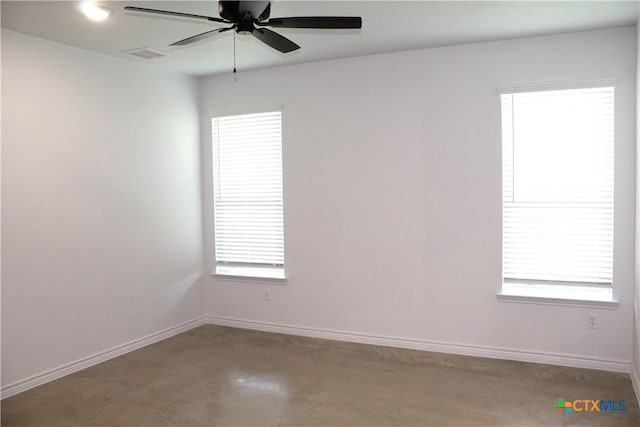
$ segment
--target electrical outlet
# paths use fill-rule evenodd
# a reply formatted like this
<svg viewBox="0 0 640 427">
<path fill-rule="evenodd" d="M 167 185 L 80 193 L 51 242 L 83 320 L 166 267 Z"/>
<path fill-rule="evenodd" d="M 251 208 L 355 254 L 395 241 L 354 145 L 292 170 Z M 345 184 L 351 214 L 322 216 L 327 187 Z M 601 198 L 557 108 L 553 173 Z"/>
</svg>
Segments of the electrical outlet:
<svg viewBox="0 0 640 427">
<path fill-rule="evenodd" d="M 587 316 L 587 324 L 588 328 L 593 329 L 598 329 L 599 325 L 599 323 L 598 314 L 593 313 L 589 313 Z"/>
<path fill-rule="evenodd" d="M 263 300 L 266 301 L 270 301 L 270 297 L 269 292 L 266 288 L 263 292 Z"/>
</svg>

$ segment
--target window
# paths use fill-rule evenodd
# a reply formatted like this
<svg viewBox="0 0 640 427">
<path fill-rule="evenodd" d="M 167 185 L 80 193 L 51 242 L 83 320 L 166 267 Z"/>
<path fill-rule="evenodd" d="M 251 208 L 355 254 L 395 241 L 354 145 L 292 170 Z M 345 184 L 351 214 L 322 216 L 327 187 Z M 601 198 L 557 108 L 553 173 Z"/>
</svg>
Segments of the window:
<svg viewBox="0 0 640 427">
<path fill-rule="evenodd" d="M 613 248 L 613 207 L 614 87 L 594 87 L 590 88 L 506 93 L 501 94 L 502 113 L 503 171 L 503 294 L 585 300 L 611 300 Z"/>
<path fill-rule="evenodd" d="M 264 113 L 221 117 L 212 119 L 214 201 L 215 247 L 216 273 L 228 275 L 273 278 L 284 278 L 284 249 L 281 112 L 268 112 Z"/>
</svg>

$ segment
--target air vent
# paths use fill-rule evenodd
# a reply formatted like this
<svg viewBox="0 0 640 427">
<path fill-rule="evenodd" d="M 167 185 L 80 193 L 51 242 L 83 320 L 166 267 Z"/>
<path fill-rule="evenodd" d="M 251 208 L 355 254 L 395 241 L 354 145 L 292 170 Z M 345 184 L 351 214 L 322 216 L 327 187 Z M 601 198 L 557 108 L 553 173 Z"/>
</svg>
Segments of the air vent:
<svg viewBox="0 0 640 427">
<path fill-rule="evenodd" d="M 146 59 L 152 59 L 167 56 L 167 54 L 163 52 L 154 49 L 143 47 L 144 48 L 139 48 L 125 51 L 121 52 L 123 53 L 141 58 Z"/>
</svg>

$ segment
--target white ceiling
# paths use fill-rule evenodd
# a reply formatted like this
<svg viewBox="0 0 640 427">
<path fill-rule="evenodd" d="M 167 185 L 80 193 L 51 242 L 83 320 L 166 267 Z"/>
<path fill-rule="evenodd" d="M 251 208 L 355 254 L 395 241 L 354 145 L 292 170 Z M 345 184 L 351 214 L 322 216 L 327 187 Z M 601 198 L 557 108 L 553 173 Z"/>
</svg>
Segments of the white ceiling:
<svg viewBox="0 0 640 427">
<path fill-rule="evenodd" d="M 361 16 L 363 20 L 362 30 L 321 30 L 279 29 L 275 30 L 302 46 L 300 50 L 287 54 L 282 54 L 269 48 L 251 36 L 236 35 L 236 58 L 238 70 L 243 70 L 396 51 L 596 29 L 635 24 L 638 18 L 639 1 L 574 1 L 570 2 L 540 1 L 535 2 L 513 1 L 307 1 L 274 0 L 271 9 L 271 17 L 328 15 Z M 127 5 L 184 12 L 218 17 L 216 1 L 95 1 L 112 10 L 111 18 L 101 23 L 89 21 L 79 11 L 79 1 L 1 1 L 2 27 L 71 45 L 139 62 L 145 62 L 164 69 L 194 75 L 229 73 L 233 68 L 233 35 L 231 31 L 188 46 L 168 47 L 170 43 L 220 26 L 204 21 L 124 12 L 123 7 Z M 146 61 L 121 52 L 142 47 L 157 49 L 169 55 Z"/>
</svg>

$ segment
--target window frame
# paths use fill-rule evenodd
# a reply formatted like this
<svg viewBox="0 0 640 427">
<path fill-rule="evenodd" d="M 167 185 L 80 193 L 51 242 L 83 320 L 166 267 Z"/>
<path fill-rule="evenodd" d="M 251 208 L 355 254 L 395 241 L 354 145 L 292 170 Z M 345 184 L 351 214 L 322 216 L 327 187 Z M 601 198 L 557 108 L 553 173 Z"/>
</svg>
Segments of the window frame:
<svg viewBox="0 0 640 427">
<path fill-rule="evenodd" d="M 499 301 L 512 302 L 590 307 L 612 309 L 618 307 L 618 303 L 614 296 L 613 278 L 609 284 L 586 283 L 582 282 L 544 281 L 532 279 L 505 279 L 503 270 L 501 267 L 501 288 L 497 295 Z M 612 150 L 615 150 L 615 79 L 592 79 L 571 81 L 541 82 L 503 85 L 498 87 L 499 103 L 501 145 L 503 153 L 504 143 L 502 132 L 504 131 L 502 103 L 502 95 L 522 93 L 610 87 L 614 89 L 614 104 L 613 108 L 614 126 L 614 138 Z M 501 213 L 505 210 L 504 197 L 504 189 L 501 189 Z M 501 234 L 501 261 L 504 257 L 504 236 Z M 504 216 L 501 222 L 501 232 L 504 233 Z M 504 173 L 504 164 L 501 160 L 501 177 Z M 615 215 L 615 205 L 612 200 L 612 215 Z M 613 242 L 615 228 L 610 234 Z M 612 259 L 611 268 L 613 273 L 614 264 Z M 504 176 L 501 180 L 501 188 L 504 181 Z M 616 189 L 613 183 L 612 194 Z M 613 165 L 613 172 L 615 176 L 615 165 Z"/>
<path fill-rule="evenodd" d="M 211 119 L 211 131 L 212 187 L 211 194 L 212 198 L 213 218 L 213 268 L 212 275 L 224 279 L 238 279 L 246 281 L 275 282 L 273 283 L 286 282 L 287 277 L 284 260 L 284 246 L 285 242 L 284 231 L 284 174 L 282 121 L 283 117 L 282 106 L 251 111 L 245 111 L 213 115 Z M 216 167 L 216 138 L 214 132 L 216 120 L 235 119 L 246 116 L 268 115 L 269 114 L 278 113 L 279 129 L 279 167 L 281 196 L 280 194 L 281 224 L 282 229 L 280 242 L 282 246 L 282 263 L 270 263 L 235 261 L 226 260 L 220 261 L 218 257 L 218 247 L 219 243 L 216 231 L 217 227 L 216 220 L 216 204 L 217 200 L 216 191 L 220 184 L 215 182 L 217 178 Z"/>
</svg>

